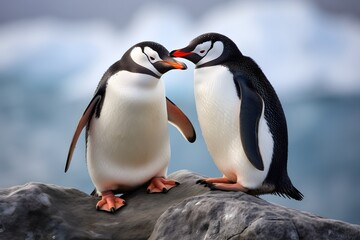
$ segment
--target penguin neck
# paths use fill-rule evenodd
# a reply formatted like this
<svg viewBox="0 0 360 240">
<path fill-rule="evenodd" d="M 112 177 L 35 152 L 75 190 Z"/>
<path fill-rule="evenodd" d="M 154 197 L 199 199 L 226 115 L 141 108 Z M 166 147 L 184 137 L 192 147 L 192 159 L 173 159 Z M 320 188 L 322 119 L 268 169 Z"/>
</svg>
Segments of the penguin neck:
<svg viewBox="0 0 360 240">
<path fill-rule="evenodd" d="M 137 93 L 138 92 L 144 94 L 147 92 L 154 90 L 160 87 L 161 89 L 161 82 L 158 77 L 151 76 L 147 74 L 128 72 L 130 71 L 124 71 L 124 70 L 118 72 L 112 76 L 109 80 L 109 81 L 114 82 L 110 85 L 115 88 L 118 89 L 128 89 L 128 91 L 132 92 L 132 91 Z"/>
</svg>

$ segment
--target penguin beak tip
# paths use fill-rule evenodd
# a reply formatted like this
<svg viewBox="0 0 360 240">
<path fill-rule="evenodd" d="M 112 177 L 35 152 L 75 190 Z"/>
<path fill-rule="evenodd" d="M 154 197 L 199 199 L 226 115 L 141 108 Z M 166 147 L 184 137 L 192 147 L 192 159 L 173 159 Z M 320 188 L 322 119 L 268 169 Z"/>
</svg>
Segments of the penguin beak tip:
<svg viewBox="0 0 360 240">
<path fill-rule="evenodd" d="M 179 69 L 183 70 L 186 70 L 187 69 L 187 65 L 186 64 L 181 62 L 182 63 L 180 63 L 182 67 Z"/>
<path fill-rule="evenodd" d="M 177 62 L 177 63 L 175 67 L 176 69 L 185 70 L 187 69 L 187 65 L 185 63 L 181 62 Z"/>
<path fill-rule="evenodd" d="M 174 69 L 185 70 L 187 69 L 187 65 L 185 63 L 176 61 L 172 62 L 174 61 L 164 61 L 165 64 L 169 65 Z"/>
</svg>

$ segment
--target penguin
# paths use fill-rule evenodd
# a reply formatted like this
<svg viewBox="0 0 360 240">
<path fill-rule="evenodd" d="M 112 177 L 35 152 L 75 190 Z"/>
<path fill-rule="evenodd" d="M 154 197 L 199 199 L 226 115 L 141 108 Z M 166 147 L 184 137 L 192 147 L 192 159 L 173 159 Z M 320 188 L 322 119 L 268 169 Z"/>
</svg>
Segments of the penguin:
<svg viewBox="0 0 360 240">
<path fill-rule="evenodd" d="M 191 143 L 195 141 L 196 134 L 192 124 L 185 114 L 169 99 L 165 96 L 164 87 L 161 76 L 168 71 L 174 69 L 187 69 L 186 65 L 170 57 L 167 49 L 158 43 L 147 41 L 136 44 L 126 51 L 120 60 L 111 65 L 102 77 L 92 98 L 79 121 L 70 145 L 65 168 L 65 172 L 68 170 L 76 144 L 82 129 L 86 127 L 86 156 L 89 175 L 101 199 L 96 203 L 96 209 L 109 212 L 113 212 L 125 205 L 125 201 L 121 198 L 114 195 L 114 192 L 123 192 L 132 190 L 149 182 L 147 189 L 148 193 L 161 192 L 166 192 L 180 183 L 165 178 L 170 158 L 170 147 L 167 123 L 168 121 L 177 127 L 185 138 Z"/>
<path fill-rule="evenodd" d="M 195 64 L 194 77 L 194 88 L 196 108 L 202 133 L 211 157 L 224 176 L 220 178 L 199 179 L 198 183 L 204 184 L 214 190 L 241 191 L 254 195 L 270 193 L 298 200 L 303 200 L 303 194 L 293 186 L 287 172 L 288 137 L 286 120 L 282 106 L 274 89 L 260 68 L 253 59 L 242 54 L 235 43 L 226 36 L 216 33 L 206 33 L 195 38 L 184 48 L 173 51 L 169 54 L 173 57 L 185 58 Z"/>
</svg>

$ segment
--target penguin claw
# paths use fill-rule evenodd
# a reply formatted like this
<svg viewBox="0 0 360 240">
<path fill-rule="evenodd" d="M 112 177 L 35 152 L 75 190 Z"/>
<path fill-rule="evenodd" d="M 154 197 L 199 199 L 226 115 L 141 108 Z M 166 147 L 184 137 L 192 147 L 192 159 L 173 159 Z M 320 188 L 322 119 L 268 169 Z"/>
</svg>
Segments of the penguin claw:
<svg viewBox="0 0 360 240">
<path fill-rule="evenodd" d="M 166 193 L 171 189 L 174 187 L 179 185 L 180 183 L 176 181 L 172 180 L 169 180 L 162 177 L 156 177 L 152 178 L 150 183 L 147 189 L 147 193 Z"/>
<path fill-rule="evenodd" d="M 196 184 L 206 184 L 206 180 L 204 179 L 200 179 L 196 181 Z"/>
</svg>

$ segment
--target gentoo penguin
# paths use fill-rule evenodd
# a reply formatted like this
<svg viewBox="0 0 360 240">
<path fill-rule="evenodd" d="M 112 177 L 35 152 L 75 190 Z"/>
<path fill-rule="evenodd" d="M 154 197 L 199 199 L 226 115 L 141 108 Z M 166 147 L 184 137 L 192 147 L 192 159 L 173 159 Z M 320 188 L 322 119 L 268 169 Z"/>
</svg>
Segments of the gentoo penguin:
<svg viewBox="0 0 360 240">
<path fill-rule="evenodd" d="M 273 88 L 260 68 L 251 58 L 243 55 L 233 41 L 224 35 L 213 33 L 208 33 L 199 36 L 191 41 L 187 47 L 171 52 L 170 56 L 185 58 L 195 64 L 194 85 L 196 107 L 201 130 L 209 151 L 216 165 L 223 174 L 223 178 L 210 178 L 197 181 L 215 189 L 247 192 L 255 195 L 267 193 L 271 193 L 299 200 L 304 197 L 292 184 L 287 173 L 287 161 L 288 141 L 286 119 L 280 102 Z"/>
<path fill-rule="evenodd" d="M 113 191 L 129 191 L 150 181 L 147 192 L 165 192 L 179 184 L 173 180 L 165 179 L 170 157 L 170 148 L 167 122 L 174 124 L 189 142 L 194 142 L 196 137 L 194 129 L 191 123 L 181 110 L 165 96 L 163 83 L 160 78 L 163 74 L 172 69 L 187 69 L 186 65 L 171 58 L 167 49 L 155 42 L 141 42 L 130 48 L 119 61 L 115 62 L 103 75 L 92 99 L 83 114 L 75 131 L 70 147 L 64 172 L 68 170 L 76 143 L 82 130 L 86 125 L 86 155 L 89 174 L 101 199 L 95 207 L 99 210 L 114 212 L 125 204 L 125 200 L 115 196 Z"/>
</svg>

